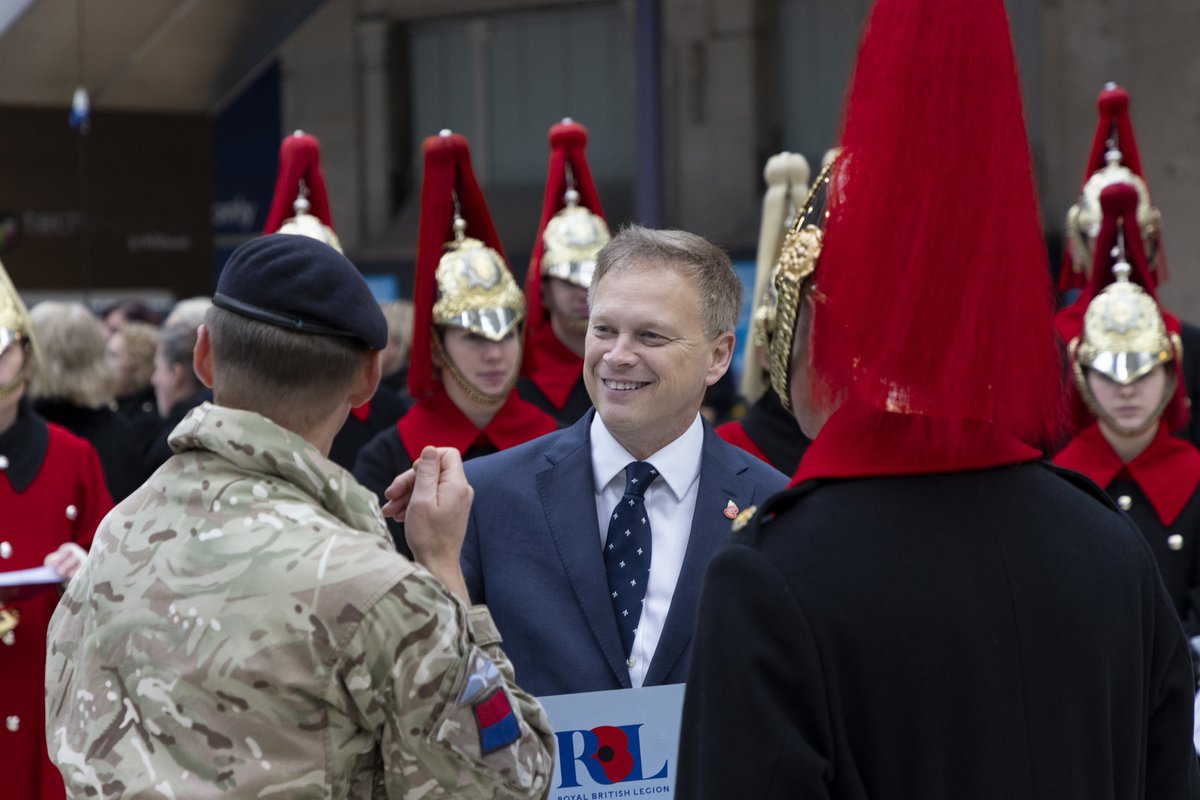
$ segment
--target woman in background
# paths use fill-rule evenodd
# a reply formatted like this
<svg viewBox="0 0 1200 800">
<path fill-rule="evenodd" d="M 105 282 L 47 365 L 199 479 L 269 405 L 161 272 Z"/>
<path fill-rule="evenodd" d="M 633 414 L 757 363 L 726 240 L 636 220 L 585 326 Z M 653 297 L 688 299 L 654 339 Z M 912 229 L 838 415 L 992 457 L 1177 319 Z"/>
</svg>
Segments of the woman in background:
<svg viewBox="0 0 1200 800">
<path fill-rule="evenodd" d="M 40 346 L 41 368 L 30 385 L 35 410 L 48 421 L 56 423 L 90 442 L 99 455 L 110 494 L 118 503 L 140 484 L 143 478 L 141 444 L 132 425 L 112 409 L 115 382 L 106 357 L 105 331 L 102 322 L 81 304 L 46 301 L 34 307 L 31 313 L 35 336 Z"/>
</svg>

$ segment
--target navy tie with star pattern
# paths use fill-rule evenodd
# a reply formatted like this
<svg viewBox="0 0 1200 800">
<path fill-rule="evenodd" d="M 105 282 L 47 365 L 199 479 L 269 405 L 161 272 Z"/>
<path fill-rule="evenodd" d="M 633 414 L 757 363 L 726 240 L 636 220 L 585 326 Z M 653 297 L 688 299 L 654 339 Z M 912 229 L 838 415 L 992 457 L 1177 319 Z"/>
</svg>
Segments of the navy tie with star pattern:
<svg viewBox="0 0 1200 800">
<path fill-rule="evenodd" d="M 641 615 L 649 577 L 652 544 L 651 529 L 644 502 L 645 491 L 658 476 L 657 470 L 648 462 L 635 461 L 627 465 L 625 490 L 610 519 L 604 554 L 611 599 L 624 649 L 625 657 L 629 658 Z"/>
</svg>

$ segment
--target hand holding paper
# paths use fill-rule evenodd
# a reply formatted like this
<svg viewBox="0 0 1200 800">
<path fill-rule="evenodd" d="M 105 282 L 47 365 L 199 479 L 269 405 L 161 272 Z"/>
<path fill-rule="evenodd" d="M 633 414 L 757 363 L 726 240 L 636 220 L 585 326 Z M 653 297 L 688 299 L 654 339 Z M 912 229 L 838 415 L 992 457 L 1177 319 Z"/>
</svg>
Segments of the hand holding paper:
<svg viewBox="0 0 1200 800">
<path fill-rule="evenodd" d="M 87 555 L 86 551 L 80 546 L 72 542 L 68 542 L 59 546 L 59 548 L 47 556 L 44 562 L 45 566 L 54 569 L 60 580 L 69 581 L 83 565 Z"/>
</svg>

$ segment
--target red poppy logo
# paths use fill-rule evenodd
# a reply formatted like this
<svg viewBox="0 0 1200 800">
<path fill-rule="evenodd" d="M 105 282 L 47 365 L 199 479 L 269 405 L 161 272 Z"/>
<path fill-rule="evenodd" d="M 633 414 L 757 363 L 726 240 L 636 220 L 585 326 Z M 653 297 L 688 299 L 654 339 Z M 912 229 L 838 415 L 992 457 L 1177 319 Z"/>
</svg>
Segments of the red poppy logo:
<svg viewBox="0 0 1200 800">
<path fill-rule="evenodd" d="M 629 740 L 627 734 L 618 727 L 610 726 L 600 726 L 591 730 L 597 737 L 598 747 L 590 757 L 598 763 L 609 781 L 613 783 L 622 782 L 634 769 L 634 759 L 629 749 Z"/>
</svg>

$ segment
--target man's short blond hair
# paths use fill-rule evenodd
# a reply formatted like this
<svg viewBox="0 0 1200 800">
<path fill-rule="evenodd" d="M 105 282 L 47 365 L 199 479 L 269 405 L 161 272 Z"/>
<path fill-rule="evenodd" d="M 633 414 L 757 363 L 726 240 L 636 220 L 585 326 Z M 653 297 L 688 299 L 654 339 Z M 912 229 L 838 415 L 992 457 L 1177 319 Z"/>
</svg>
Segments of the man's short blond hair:
<svg viewBox="0 0 1200 800">
<path fill-rule="evenodd" d="M 594 294 L 606 275 L 632 269 L 673 269 L 697 290 L 705 335 L 712 340 L 722 333 L 734 331 L 741 310 L 743 289 L 726 251 L 698 235 L 679 230 L 657 230 L 631 225 L 622 229 L 597 254 L 595 271 L 589 293 L 589 304 L 594 305 Z"/>
</svg>

